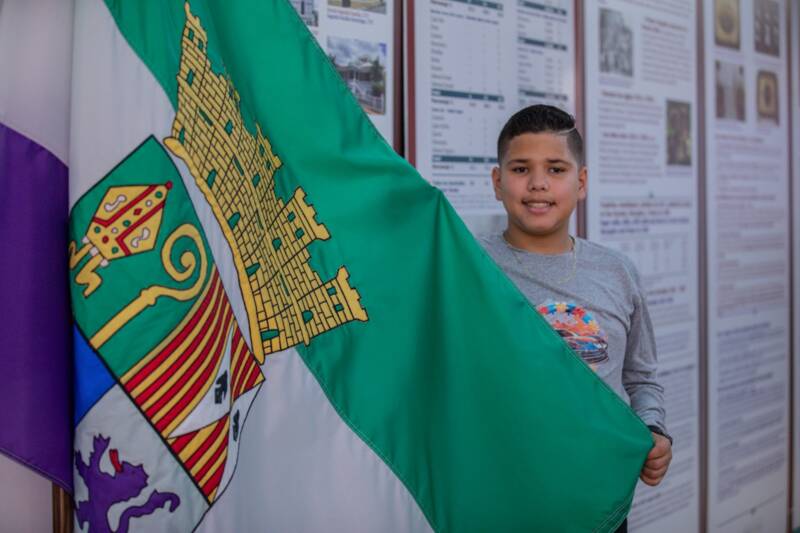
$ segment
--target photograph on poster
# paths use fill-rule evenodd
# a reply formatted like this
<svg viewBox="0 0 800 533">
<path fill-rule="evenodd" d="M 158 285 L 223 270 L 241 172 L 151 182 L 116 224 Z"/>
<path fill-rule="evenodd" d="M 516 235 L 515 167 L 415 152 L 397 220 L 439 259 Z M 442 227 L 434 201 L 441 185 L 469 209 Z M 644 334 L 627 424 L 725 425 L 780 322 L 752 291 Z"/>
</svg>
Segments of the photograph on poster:
<svg viewBox="0 0 800 533">
<path fill-rule="evenodd" d="M 715 20 L 715 41 L 717 45 L 736 49 L 740 49 L 740 7 L 739 0 L 715 0 L 714 6 Z"/>
<path fill-rule="evenodd" d="M 328 5 L 338 7 L 350 8 L 358 10 L 369 11 L 367 12 L 386 14 L 386 0 L 328 0 Z"/>
<path fill-rule="evenodd" d="M 691 133 L 691 108 L 689 102 L 683 102 L 667 100 L 666 112 L 667 116 L 666 125 L 666 131 L 667 165 L 674 165 L 689 166 L 692 164 L 691 151 L 692 144 Z"/>
<path fill-rule="evenodd" d="M 755 0 L 754 5 L 754 27 L 755 49 L 758 52 L 778 57 L 780 53 L 780 7 L 777 1 L 773 0 Z"/>
<path fill-rule="evenodd" d="M 777 77 L 774 72 L 759 70 L 757 77 L 757 111 L 759 119 L 765 120 L 779 124 L 778 82 Z"/>
<path fill-rule="evenodd" d="M 367 113 L 382 115 L 386 113 L 386 72 L 387 48 L 385 43 L 374 43 L 357 39 L 328 37 L 327 41 L 328 55 L 335 67 L 363 108 Z"/>
<path fill-rule="evenodd" d="M 715 69 L 716 73 L 716 115 L 718 119 L 729 119 L 744 122 L 746 117 L 745 113 L 745 99 L 744 68 L 742 65 L 738 65 L 717 60 Z"/>
<path fill-rule="evenodd" d="M 295 9 L 305 24 L 310 27 L 317 27 L 319 23 L 319 14 L 315 5 L 315 0 L 290 0 Z"/>
<path fill-rule="evenodd" d="M 606 8 L 600 8 L 600 71 L 604 73 L 618 74 L 629 77 L 633 77 L 633 32 L 630 26 L 626 21 L 622 12 Z"/>
</svg>

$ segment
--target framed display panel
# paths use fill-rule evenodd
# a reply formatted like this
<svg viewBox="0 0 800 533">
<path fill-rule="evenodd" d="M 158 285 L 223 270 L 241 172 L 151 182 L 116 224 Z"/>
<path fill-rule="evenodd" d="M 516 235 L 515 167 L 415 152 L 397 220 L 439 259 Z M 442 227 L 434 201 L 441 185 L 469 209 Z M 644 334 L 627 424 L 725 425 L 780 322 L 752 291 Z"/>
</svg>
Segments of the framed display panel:
<svg viewBox="0 0 800 533">
<path fill-rule="evenodd" d="M 591 240 L 620 251 L 632 259 L 640 273 L 656 336 L 659 365 L 658 379 L 664 388 L 668 430 L 674 438 L 673 459 L 667 476 L 657 488 L 638 483 L 628 525 L 632 531 L 661 532 L 697 530 L 700 521 L 699 332 L 698 182 L 699 174 L 698 141 L 697 40 L 696 7 L 693 1 L 673 2 L 666 8 L 662 1 L 604 0 L 583 3 L 585 71 L 585 97 L 586 149 L 589 172 L 589 192 L 586 203 L 587 236 Z"/>
<path fill-rule="evenodd" d="M 396 99 L 397 85 L 401 65 L 397 62 L 397 48 L 400 37 L 398 27 L 401 0 L 289 0 L 306 24 L 376 128 L 394 149 L 400 149 L 402 138 L 398 133 L 398 107 Z"/>
<path fill-rule="evenodd" d="M 789 128 L 785 2 L 774 0 L 712 0 L 704 2 L 706 189 L 707 234 L 707 319 L 708 397 L 707 531 L 785 531 L 788 502 L 789 464 L 790 265 Z"/>
<path fill-rule="evenodd" d="M 491 169 L 497 164 L 496 141 L 501 127 L 511 114 L 522 107 L 536 103 L 550 103 L 575 113 L 575 21 L 573 0 L 491 0 L 444 0 L 435 2 L 406 0 L 406 86 L 408 102 L 407 156 L 423 176 L 440 189 L 474 231 L 504 227 L 505 217 L 502 205 L 495 200 L 491 185 Z"/>
</svg>

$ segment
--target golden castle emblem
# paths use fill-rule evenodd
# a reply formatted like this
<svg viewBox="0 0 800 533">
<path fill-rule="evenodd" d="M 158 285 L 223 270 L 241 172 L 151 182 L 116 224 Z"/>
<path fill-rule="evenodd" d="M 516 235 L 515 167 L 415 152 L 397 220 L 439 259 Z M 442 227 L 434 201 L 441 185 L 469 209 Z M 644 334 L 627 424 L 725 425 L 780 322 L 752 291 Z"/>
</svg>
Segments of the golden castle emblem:
<svg viewBox="0 0 800 533">
<path fill-rule="evenodd" d="M 249 323 L 252 350 L 259 362 L 263 363 L 265 356 L 300 343 L 308 344 L 313 337 L 352 320 L 367 321 L 367 316 L 357 291 L 348 284 L 348 271 L 342 266 L 334 279 L 324 282 L 309 264 L 308 245 L 315 240 L 327 240 L 330 236 L 326 227 L 315 220 L 316 212 L 305 200 L 305 192 L 300 187 L 286 204 L 275 193 L 274 175 L 282 164 L 257 123 L 255 137 L 245 128 L 239 108 L 239 95 L 228 78 L 213 72 L 206 51 L 207 35 L 186 2 L 185 7 L 187 20 L 182 37 L 182 51 L 178 81 L 178 110 L 172 126 L 172 136 L 163 141 L 168 149 L 185 162 L 196 183 L 209 203 L 231 249 L 241 286 Z"/>
</svg>

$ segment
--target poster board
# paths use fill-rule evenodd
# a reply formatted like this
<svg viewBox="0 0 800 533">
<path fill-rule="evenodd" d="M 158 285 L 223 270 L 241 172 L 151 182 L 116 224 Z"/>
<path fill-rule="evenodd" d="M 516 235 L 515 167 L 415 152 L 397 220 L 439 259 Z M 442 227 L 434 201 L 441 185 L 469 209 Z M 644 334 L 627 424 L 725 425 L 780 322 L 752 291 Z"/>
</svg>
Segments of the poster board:
<svg viewBox="0 0 800 533">
<path fill-rule="evenodd" d="M 308 27 L 372 122 L 390 145 L 395 146 L 395 67 L 395 12 L 397 0 L 289 0 L 302 20 Z"/>
<path fill-rule="evenodd" d="M 573 0 L 439 0 L 433 1 L 409 0 L 407 24 L 407 82 L 409 118 L 408 157 L 422 175 L 443 192 L 461 216 L 474 226 L 499 227 L 505 220 L 502 205 L 494 199 L 491 184 L 491 169 L 497 164 L 496 141 L 501 128 L 510 115 L 521 107 L 537 103 L 549 103 L 575 113 L 575 30 Z"/>
<path fill-rule="evenodd" d="M 586 149 L 589 174 L 586 213 L 588 239 L 625 253 L 635 264 L 641 276 L 656 336 L 660 382 L 664 387 L 668 429 L 674 439 L 673 460 L 665 480 L 656 488 L 639 483 L 629 518 L 629 530 L 639 532 L 696 531 L 699 525 L 699 396 L 699 341 L 698 172 L 697 31 L 695 3 L 688 1 L 665 4 L 657 0 L 602 0 L 584 3 Z"/>
<path fill-rule="evenodd" d="M 708 308 L 708 396 L 707 529 L 712 532 L 783 531 L 786 527 L 789 474 L 789 388 L 790 318 L 789 206 L 787 52 L 785 2 L 773 0 L 711 0 L 704 3 L 706 104 Z"/>
</svg>

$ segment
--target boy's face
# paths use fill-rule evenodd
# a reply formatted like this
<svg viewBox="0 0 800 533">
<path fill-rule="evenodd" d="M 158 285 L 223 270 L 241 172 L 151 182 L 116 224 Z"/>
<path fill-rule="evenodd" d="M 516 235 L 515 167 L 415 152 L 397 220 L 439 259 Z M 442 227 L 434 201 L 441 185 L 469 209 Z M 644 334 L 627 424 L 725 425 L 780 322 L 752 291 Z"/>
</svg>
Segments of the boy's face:
<svg viewBox="0 0 800 533">
<path fill-rule="evenodd" d="M 538 133 L 525 133 L 511 139 L 499 166 L 493 169 L 492 178 L 496 198 L 502 202 L 508 215 L 510 229 L 520 230 L 528 236 L 539 237 L 548 237 L 563 233 L 568 236 L 568 221 L 578 201 L 585 198 L 587 172 L 585 166 L 580 166 L 569 149 L 566 136 L 548 132 Z"/>
</svg>

